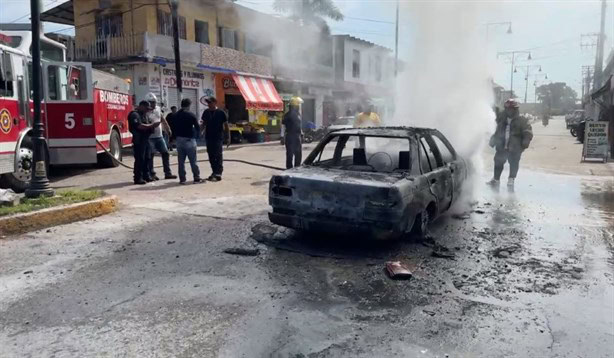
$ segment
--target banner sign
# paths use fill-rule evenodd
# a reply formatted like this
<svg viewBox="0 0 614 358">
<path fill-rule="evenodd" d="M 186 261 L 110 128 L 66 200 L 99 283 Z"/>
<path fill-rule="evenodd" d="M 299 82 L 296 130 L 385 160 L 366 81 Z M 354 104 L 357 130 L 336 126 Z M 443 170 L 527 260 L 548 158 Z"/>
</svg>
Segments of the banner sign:
<svg viewBox="0 0 614 358">
<path fill-rule="evenodd" d="M 583 149 L 583 155 L 582 160 L 601 160 L 605 162 L 607 161 L 608 151 L 609 147 L 608 140 L 608 122 L 602 121 L 587 121 L 585 129 L 585 137 Z"/>
</svg>

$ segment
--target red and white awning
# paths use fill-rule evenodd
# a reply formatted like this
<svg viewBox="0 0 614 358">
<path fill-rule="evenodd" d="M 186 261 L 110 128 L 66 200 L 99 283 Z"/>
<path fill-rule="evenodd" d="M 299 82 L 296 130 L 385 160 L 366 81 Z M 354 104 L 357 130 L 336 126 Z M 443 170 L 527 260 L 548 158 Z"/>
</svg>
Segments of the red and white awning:
<svg viewBox="0 0 614 358">
<path fill-rule="evenodd" d="M 233 75 L 233 79 L 238 87 L 246 102 L 246 108 L 250 109 L 270 111 L 283 111 L 284 107 L 283 102 L 271 80 L 267 79 L 253 77 L 240 75 Z"/>
</svg>

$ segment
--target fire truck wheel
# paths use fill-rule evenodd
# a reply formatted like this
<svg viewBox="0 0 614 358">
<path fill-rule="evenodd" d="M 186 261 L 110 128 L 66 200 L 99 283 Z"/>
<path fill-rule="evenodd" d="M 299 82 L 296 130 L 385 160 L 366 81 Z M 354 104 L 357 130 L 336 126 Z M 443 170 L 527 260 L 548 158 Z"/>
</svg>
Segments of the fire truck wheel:
<svg viewBox="0 0 614 358">
<path fill-rule="evenodd" d="M 31 178 L 33 163 L 33 144 L 30 136 L 26 136 L 22 142 L 21 147 L 17 153 L 17 172 L 5 174 L 1 176 L 2 186 L 10 188 L 19 193 L 25 191 Z M 49 163 L 47 158 L 46 163 L 47 174 L 49 169 L 48 163 Z"/>
<path fill-rule="evenodd" d="M 122 147 L 121 138 L 119 134 L 116 130 L 112 130 L 110 138 L 110 146 L 109 151 L 113 157 L 112 159 L 107 153 L 102 153 L 99 159 L 100 164 L 104 167 L 110 168 L 111 167 L 115 167 L 119 166 L 118 161 L 122 161 Z"/>
</svg>

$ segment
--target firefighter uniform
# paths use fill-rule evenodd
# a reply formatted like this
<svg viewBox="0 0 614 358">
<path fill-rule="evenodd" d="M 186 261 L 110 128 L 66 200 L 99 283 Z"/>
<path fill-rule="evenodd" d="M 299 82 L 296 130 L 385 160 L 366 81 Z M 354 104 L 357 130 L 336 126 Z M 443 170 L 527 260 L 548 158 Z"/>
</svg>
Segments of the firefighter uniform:
<svg viewBox="0 0 614 358">
<path fill-rule="evenodd" d="M 149 143 L 149 137 L 152 133 L 152 129 L 140 129 L 139 124 L 150 124 L 149 120 L 147 117 L 146 112 L 136 111 L 131 111 L 128 117 L 129 129 L 132 135 L 133 151 L 135 161 L 134 164 L 134 184 L 142 184 L 152 180 L 150 175 L 151 171 L 149 158 L 151 155 L 151 147 Z"/>
<path fill-rule="evenodd" d="M 304 101 L 297 97 L 293 97 L 290 102 L 290 109 L 284 116 L 282 123 L 285 128 L 286 165 L 287 169 L 300 166 L 302 159 L 302 150 L 301 137 L 302 133 L 301 126 L 301 118 L 299 112 L 300 104 Z"/>
</svg>

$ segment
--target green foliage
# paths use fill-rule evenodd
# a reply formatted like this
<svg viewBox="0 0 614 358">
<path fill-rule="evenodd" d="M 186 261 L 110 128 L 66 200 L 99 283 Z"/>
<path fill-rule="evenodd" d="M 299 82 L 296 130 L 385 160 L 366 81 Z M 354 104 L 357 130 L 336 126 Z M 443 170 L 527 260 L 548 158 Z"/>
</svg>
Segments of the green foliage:
<svg viewBox="0 0 614 358">
<path fill-rule="evenodd" d="M 285 13 L 289 13 L 294 17 L 302 19 L 306 22 L 319 24 L 323 22 L 323 18 L 328 18 L 337 21 L 343 20 L 344 17 L 339 8 L 335 4 L 333 0 L 302 0 L 298 1 L 278 0 L 274 0 L 274 10 Z"/>
<path fill-rule="evenodd" d="M 39 210 L 51 207 L 82 202 L 96 199 L 104 195 L 103 191 L 95 190 L 63 190 L 57 192 L 55 196 L 51 197 L 43 197 L 35 199 L 22 198 L 22 199 L 19 205 L 12 207 L 0 207 L 0 216 L 5 216 L 14 214 L 23 213 Z"/>
<path fill-rule="evenodd" d="M 558 82 L 556 83 L 552 83 L 539 86 L 536 90 L 538 100 L 546 106 L 548 110 L 557 109 L 567 112 L 574 109 L 578 97 L 576 91 L 562 82 Z"/>
</svg>

